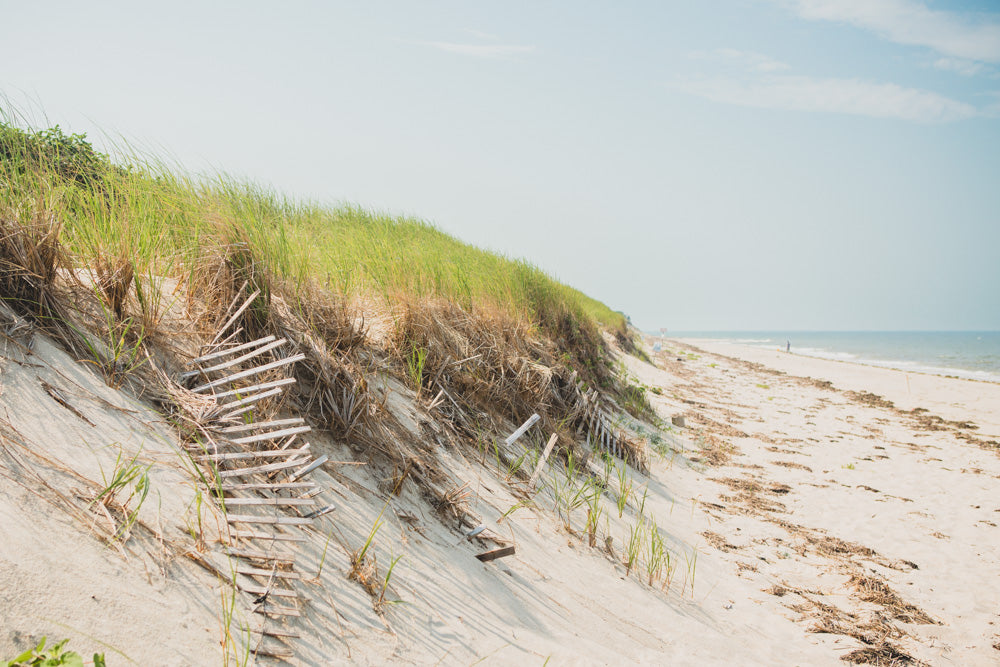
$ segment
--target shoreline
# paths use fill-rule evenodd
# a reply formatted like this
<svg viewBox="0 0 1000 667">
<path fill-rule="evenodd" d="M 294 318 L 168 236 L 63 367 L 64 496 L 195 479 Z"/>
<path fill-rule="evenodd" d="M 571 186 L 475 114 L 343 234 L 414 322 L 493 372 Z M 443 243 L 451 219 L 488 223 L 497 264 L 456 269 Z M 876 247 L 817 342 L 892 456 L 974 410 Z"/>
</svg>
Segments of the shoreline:
<svg viewBox="0 0 1000 667">
<path fill-rule="evenodd" d="M 993 370 L 985 370 L 955 365 L 944 365 L 940 362 L 910 358 L 881 357 L 872 352 L 864 353 L 813 346 L 820 343 L 801 343 L 793 344 L 790 353 L 799 356 L 829 361 L 846 363 L 876 368 L 884 368 L 901 372 L 927 375 L 1000 385 L 1000 368 Z M 702 344 L 723 344 L 760 350 L 787 353 L 785 345 L 777 340 L 728 337 L 724 336 L 668 336 L 660 337 L 653 334 L 643 334 L 655 340 L 671 340 L 680 343 L 698 346 Z M 989 335 L 996 332 L 982 332 Z M 956 332 L 960 333 L 978 333 L 976 332 Z"/>
<path fill-rule="evenodd" d="M 909 371 L 853 361 L 822 358 L 715 339 L 677 339 L 665 338 L 665 342 L 764 366 L 794 376 L 827 380 L 840 389 L 859 392 L 867 392 L 883 397 L 902 410 L 925 410 L 952 421 L 971 421 L 978 425 L 982 433 L 1000 439 L 1000 383 L 976 379 L 944 376 L 920 371 Z"/>
</svg>

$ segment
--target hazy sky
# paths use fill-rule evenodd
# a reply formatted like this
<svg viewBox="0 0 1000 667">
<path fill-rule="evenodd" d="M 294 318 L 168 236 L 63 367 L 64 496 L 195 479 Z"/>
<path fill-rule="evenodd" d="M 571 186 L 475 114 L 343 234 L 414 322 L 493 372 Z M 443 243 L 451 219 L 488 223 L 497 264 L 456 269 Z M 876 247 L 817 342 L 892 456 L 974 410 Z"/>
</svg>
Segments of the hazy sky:
<svg viewBox="0 0 1000 667">
<path fill-rule="evenodd" d="M 564 281 L 629 314 L 644 329 L 1000 329 L 1000 13 L 995 2 L 919 2 L 915 0 L 702 0 L 687 2 L 175 2 L 1 2 L 0 91 L 13 103 L 105 145 L 101 132 L 119 135 L 195 170 L 218 169 L 259 181 L 296 196 L 416 215 L 469 242 L 530 260 Z"/>
</svg>

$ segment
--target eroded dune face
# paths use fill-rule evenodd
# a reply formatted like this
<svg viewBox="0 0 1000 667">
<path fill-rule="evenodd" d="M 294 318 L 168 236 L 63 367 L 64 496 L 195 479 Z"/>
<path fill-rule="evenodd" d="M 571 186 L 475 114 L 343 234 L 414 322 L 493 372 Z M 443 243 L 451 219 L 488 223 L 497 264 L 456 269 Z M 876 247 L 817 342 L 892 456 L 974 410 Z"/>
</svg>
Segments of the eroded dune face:
<svg viewBox="0 0 1000 667">
<path fill-rule="evenodd" d="M 561 426 L 547 460 L 540 457 L 554 430 L 545 418 L 509 439 L 519 424 L 472 407 L 478 379 L 459 377 L 446 356 L 434 362 L 439 383 L 415 388 L 405 366 L 316 366 L 299 372 L 294 350 L 279 353 L 282 335 L 236 344 L 227 357 L 197 352 L 210 338 L 180 308 L 166 317 L 174 358 L 154 358 L 160 388 L 138 387 L 72 355 L 9 310 L 0 372 L 3 438 L 0 513 L 5 538 L 0 544 L 0 655 L 15 654 L 43 636 L 72 638 L 71 648 L 149 664 L 205 664 L 269 652 L 301 664 L 554 660 L 584 664 L 654 663 L 703 664 L 841 664 L 840 657 L 936 660 L 945 651 L 971 664 L 993 658 L 995 586 L 998 462 L 991 412 L 957 406 L 936 420 L 885 390 L 887 400 L 871 400 L 891 372 L 878 369 L 863 392 L 865 368 L 838 376 L 837 365 L 770 369 L 767 359 L 735 360 L 733 350 L 694 350 L 668 340 L 650 364 L 619 354 L 619 374 L 652 404 L 658 426 L 632 418 L 607 396 L 567 383 L 541 364 L 518 379 L 516 360 L 488 367 L 463 354 L 461 373 L 511 372 L 507 387 L 562 387 L 581 402 L 576 419 Z M 283 398 L 283 378 L 315 383 L 340 372 L 365 385 L 364 425 L 345 394 L 323 398 L 324 414 Z M 954 380 L 939 387 L 921 377 L 921 402 L 945 405 Z M 238 389 L 190 390 L 243 373 Z M 630 459 L 625 446 L 645 448 L 641 466 Z M 183 377 L 199 353 L 201 371 Z M 686 428 L 665 425 L 680 415 Z"/>
</svg>

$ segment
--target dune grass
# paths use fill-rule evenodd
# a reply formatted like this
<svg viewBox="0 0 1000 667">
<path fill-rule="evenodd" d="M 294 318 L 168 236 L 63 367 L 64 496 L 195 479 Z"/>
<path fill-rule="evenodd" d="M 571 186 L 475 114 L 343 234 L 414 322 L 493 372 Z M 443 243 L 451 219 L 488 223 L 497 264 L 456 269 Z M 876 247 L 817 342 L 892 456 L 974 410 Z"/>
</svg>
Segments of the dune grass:
<svg viewBox="0 0 1000 667">
<path fill-rule="evenodd" d="M 113 274 L 126 264 L 135 279 L 136 294 L 146 325 L 156 321 L 159 280 L 166 276 L 191 277 L 205 256 L 240 249 L 295 293 L 318 287 L 344 295 L 381 298 L 390 308 L 401 303 L 432 299 L 449 300 L 467 311 L 494 308 L 562 337 L 599 323 L 614 331 L 625 331 L 625 316 L 551 277 L 531 263 L 467 245 L 423 220 L 379 213 L 351 205 L 330 206 L 288 198 L 265 187 L 223 175 L 196 179 L 159 159 L 127 152 L 115 161 L 95 151 L 83 135 L 65 135 L 58 127 L 38 132 L 18 126 L 16 113 L 0 112 L 0 217 L 21 225 L 53 223 L 75 267 L 92 267 L 102 274 Z"/>
</svg>

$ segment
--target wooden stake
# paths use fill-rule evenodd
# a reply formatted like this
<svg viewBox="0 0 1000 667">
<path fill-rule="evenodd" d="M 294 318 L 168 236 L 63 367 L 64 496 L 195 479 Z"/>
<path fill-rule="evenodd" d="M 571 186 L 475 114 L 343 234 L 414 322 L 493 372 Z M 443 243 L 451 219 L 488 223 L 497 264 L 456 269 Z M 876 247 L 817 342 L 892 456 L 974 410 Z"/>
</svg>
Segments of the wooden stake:
<svg viewBox="0 0 1000 667">
<path fill-rule="evenodd" d="M 529 488 L 533 488 L 534 484 L 541 473 L 554 446 L 558 438 L 557 434 L 553 433 L 548 441 L 541 457 L 537 465 L 535 470 L 531 476 L 528 483 Z"/>
</svg>

